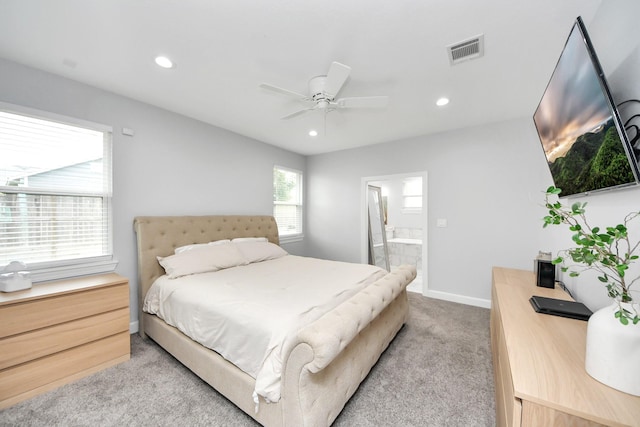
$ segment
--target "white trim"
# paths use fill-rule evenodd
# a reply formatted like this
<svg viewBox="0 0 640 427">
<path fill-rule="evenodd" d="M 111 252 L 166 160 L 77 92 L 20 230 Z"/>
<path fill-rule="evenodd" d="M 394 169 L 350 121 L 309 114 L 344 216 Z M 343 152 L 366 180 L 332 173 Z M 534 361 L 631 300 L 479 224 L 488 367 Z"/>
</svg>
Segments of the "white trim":
<svg viewBox="0 0 640 427">
<path fill-rule="evenodd" d="M 289 243 L 302 241 L 304 237 L 305 221 L 305 211 L 304 200 L 306 196 L 304 171 L 292 168 L 281 166 L 275 163 L 272 170 L 272 184 L 275 170 L 283 171 L 297 174 L 299 178 L 298 189 L 299 192 L 298 203 L 278 202 L 273 200 L 272 209 L 272 214 L 277 221 L 275 214 L 275 206 L 280 205 L 296 206 L 300 208 L 300 230 L 296 233 L 288 235 L 280 235 L 279 238 L 280 243 Z"/>
<path fill-rule="evenodd" d="M 404 214 L 421 214 L 422 212 L 422 208 L 401 208 L 401 212 Z"/>
<path fill-rule="evenodd" d="M 40 269 L 32 269 L 30 272 L 34 286 L 37 286 L 37 282 L 41 282 L 55 280 L 59 280 L 74 277 L 97 274 L 109 273 L 114 271 L 118 263 L 118 261 L 109 257 L 109 259 L 97 260 L 57 266 L 50 266 Z"/>
<path fill-rule="evenodd" d="M 39 119 L 54 121 L 65 124 L 89 129 L 97 131 L 113 133 L 113 128 L 110 126 L 85 120 L 53 113 L 48 111 L 31 108 L 19 105 L 12 104 L 0 101 L 0 109 L 9 112 L 28 116 Z"/>
<path fill-rule="evenodd" d="M 374 181 L 382 181 L 421 176 L 423 180 L 422 184 L 423 204 L 421 215 L 422 215 L 422 291 L 425 296 L 428 289 L 427 271 L 428 265 L 428 252 L 427 248 L 428 234 L 428 216 L 427 203 L 428 199 L 427 188 L 427 171 L 419 172 L 394 174 L 379 176 L 361 177 L 361 217 L 360 224 L 361 236 L 360 238 L 361 246 L 360 250 L 361 254 L 361 263 L 368 264 L 368 217 L 367 213 L 368 199 L 368 183 Z"/>
<path fill-rule="evenodd" d="M 449 293 L 440 291 L 433 291 L 427 290 L 424 294 L 424 296 L 436 299 L 459 303 L 467 305 L 480 307 L 489 309 L 491 306 L 491 300 L 482 299 L 478 298 L 454 294 Z"/>
<path fill-rule="evenodd" d="M 290 243 L 299 242 L 304 240 L 304 234 L 294 234 L 296 235 L 284 236 L 279 236 L 279 242 L 281 245 Z"/>
<path fill-rule="evenodd" d="M 139 321 L 132 321 L 134 322 L 130 322 L 129 329 L 130 334 L 133 334 L 138 332 L 139 330 Z"/>
</svg>

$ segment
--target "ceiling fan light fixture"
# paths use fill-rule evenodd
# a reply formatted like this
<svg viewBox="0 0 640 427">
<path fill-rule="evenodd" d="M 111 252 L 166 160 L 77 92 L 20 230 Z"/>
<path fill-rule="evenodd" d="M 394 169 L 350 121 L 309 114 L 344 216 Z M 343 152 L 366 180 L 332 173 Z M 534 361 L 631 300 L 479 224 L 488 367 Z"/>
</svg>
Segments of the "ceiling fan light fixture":
<svg viewBox="0 0 640 427">
<path fill-rule="evenodd" d="M 157 56 L 155 59 L 155 63 L 159 66 L 163 68 L 168 69 L 174 68 L 174 63 L 168 58 L 164 56 Z"/>
<path fill-rule="evenodd" d="M 445 97 L 441 97 L 436 101 L 436 105 L 440 107 L 447 105 L 449 103 L 449 99 Z"/>
</svg>

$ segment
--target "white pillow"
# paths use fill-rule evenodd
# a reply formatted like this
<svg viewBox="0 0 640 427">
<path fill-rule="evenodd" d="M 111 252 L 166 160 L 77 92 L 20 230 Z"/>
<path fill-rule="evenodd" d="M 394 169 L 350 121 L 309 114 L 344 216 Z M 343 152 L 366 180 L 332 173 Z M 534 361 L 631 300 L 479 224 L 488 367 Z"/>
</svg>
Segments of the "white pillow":
<svg viewBox="0 0 640 427">
<path fill-rule="evenodd" d="M 254 242 L 266 242 L 269 240 L 265 237 L 249 237 L 245 238 L 235 238 L 231 241 L 234 243 Z"/>
<path fill-rule="evenodd" d="M 227 239 L 222 239 L 224 240 L 211 241 L 213 242 L 198 244 L 194 244 L 182 246 L 175 249 L 174 253 L 176 254 L 187 251 L 204 247 L 210 245 L 214 245 L 227 244 L 231 242 L 231 240 Z"/>
<path fill-rule="evenodd" d="M 259 241 L 248 241 L 246 242 L 234 243 L 234 244 L 248 263 L 254 263 L 279 258 L 288 254 L 284 249 L 279 246 L 269 242 Z"/>
<path fill-rule="evenodd" d="M 234 244 L 222 244 L 220 245 L 207 245 L 201 246 L 176 254 L 166 257 L 158 257 L 159 264 L 164 268 L 168 277 L 172 279 L 187 275 L 216 271 L 222 269 L 241 265 L 245 265 L 248 263 Z"/>
</svg>

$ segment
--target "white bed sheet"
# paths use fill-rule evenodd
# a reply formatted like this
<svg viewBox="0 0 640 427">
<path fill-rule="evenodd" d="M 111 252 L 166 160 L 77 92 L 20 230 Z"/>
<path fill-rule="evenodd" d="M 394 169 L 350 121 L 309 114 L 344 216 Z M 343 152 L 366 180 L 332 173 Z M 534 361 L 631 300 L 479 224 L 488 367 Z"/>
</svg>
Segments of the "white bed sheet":
<svg viewBox="0 0 640 427">
<path fill-rule="evenodd" d="M 156 280 L 146 295 L 143 310 L 148 313 L 155 314 L 196 341 L 220 354 L 257 380 L 253 398 L 260 394 L 268 402 L 277 402 L 280 398 L 280 387 L 282 360 L 297 330 L 308 324 L 387 273 L 381 268 L 369 265 L 330 261 L 290 255 L 276 259 L 232 268 L 173 279 L 163 276 Z"/>
</svg>

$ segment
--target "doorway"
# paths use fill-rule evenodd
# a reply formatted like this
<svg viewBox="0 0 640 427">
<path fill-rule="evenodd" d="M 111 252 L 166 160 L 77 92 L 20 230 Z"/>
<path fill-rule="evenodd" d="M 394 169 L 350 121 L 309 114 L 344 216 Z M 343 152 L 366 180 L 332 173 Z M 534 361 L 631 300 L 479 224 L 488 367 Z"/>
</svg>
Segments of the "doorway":
<svg viewBox="0 0 640 427">
<path fill-rule="evenodd" d="M 403 264 L 410 264 L 415 265 L 418 274 L 415 280 L 408 286 L 407 290 L 420 293 L 424 295 L 427 291 L 427 199 L 427 172 L 421 172 L 369 177 L 362 178 L 361 257 L 363 263 L 367 263 L 369 259 L 369 227 L 368 210 L 369 198 L 368 189 L 370 185 L 381 188 L 384 211 L 385 229 L 391 271 Z"/>
</svg>

